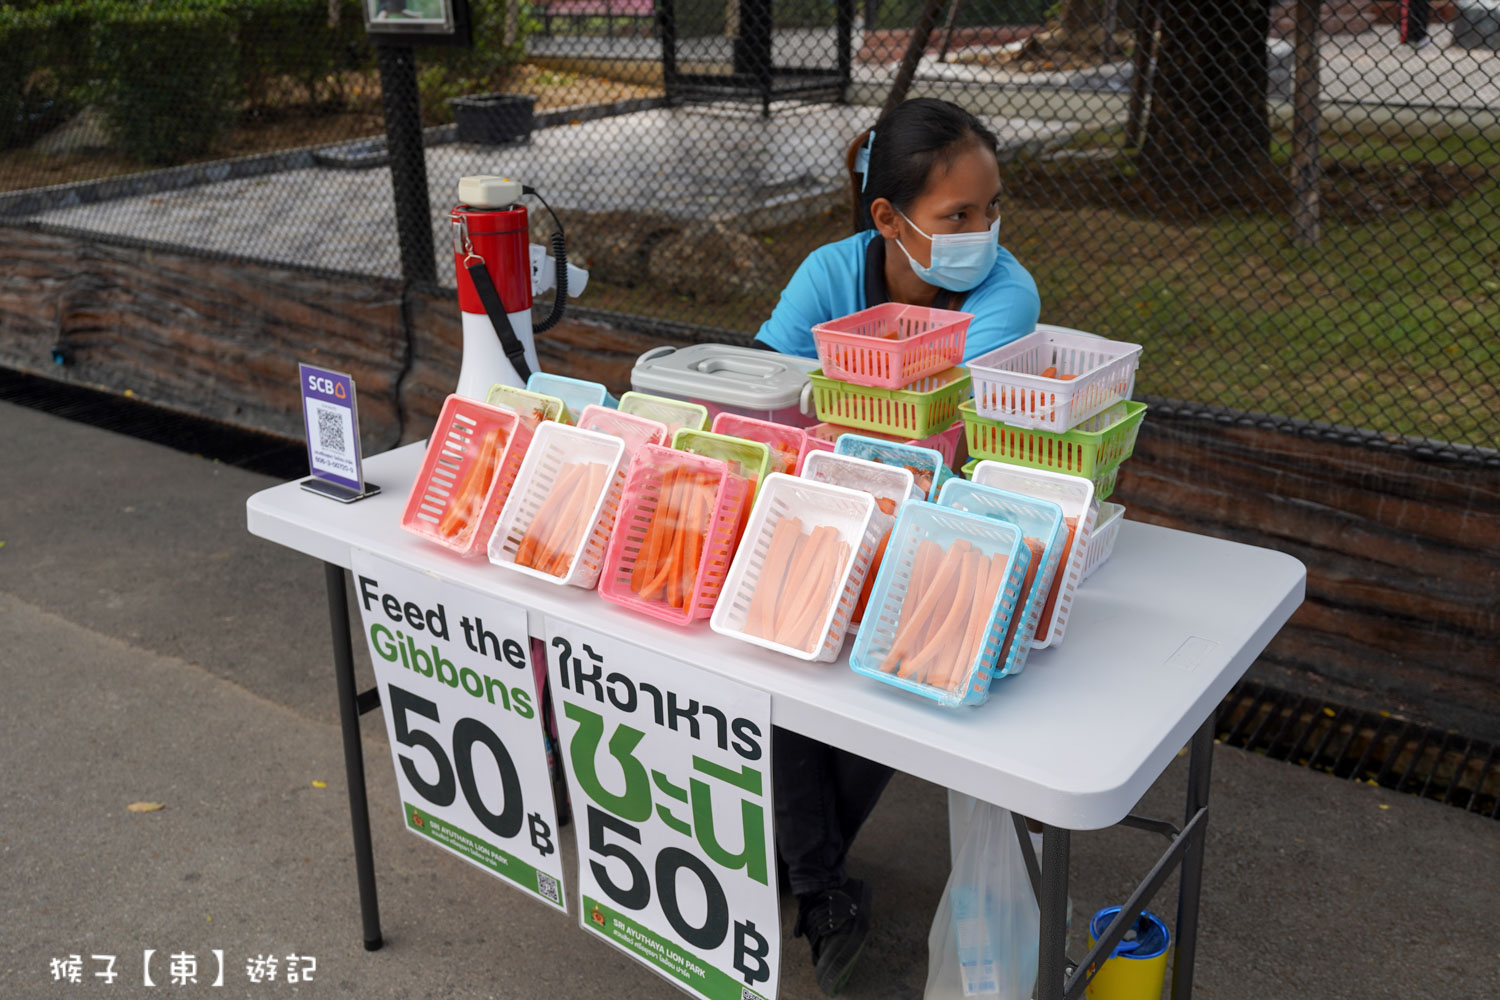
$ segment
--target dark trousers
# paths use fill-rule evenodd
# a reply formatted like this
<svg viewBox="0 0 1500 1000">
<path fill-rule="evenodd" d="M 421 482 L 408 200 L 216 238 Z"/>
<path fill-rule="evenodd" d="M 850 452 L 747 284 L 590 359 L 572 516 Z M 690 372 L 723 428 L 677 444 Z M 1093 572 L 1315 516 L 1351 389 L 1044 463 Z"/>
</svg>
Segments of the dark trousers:
<svg viewBox="0 0 1500 1000">
<path fill-rule="evenodd" d="M 1430 14 L 1430 0 L 1403 0 L 1402 8 L 1403 14 L 1401 33 L 1402 42 L 1415 43 L 1427 37 Z"/>
<path fill-rule="evenodd" d="M 787 867 L 791 891 L 797 895 L 835 888 L 846 880 L 844 865 L 850 846 L 892 776 L 893 769 L 801 735 L 775 727 L 772 737 L 776 846 Z"/>
</svg>

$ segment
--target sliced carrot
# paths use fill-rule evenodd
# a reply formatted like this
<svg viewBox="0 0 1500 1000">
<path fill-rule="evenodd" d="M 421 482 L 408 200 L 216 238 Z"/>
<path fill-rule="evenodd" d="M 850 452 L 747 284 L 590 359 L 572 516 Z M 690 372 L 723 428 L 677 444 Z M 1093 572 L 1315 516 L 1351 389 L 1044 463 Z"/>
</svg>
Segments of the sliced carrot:
<svg viewBox="0 0 1500 1000">
<path fill-rule="evenodd" d="M 464 478 L 449 499 L 447 507 L 439 522 L 438 531 L 444 538 L 452 538 L 467 530 L 471 530 L 471 522 L 476 520 L 476 516 L 494 477 L 499 436 L 502 428 L 495 427 L 484 434 L 476 454 L 466 469 Z"/>
<path fill-rule="evenodd" d="M 925 641 L 915 656 L 912 666 L 917 680 L 945 688 L 953 666 L 951 660 L 957 651 L 956 645 L 970 612 L 979 558 L 978 553 L 970 546 L 962 552 L 957 586 L 941 616 L 941 621 L 931 637 Z"/>
<path fill-rule="evenodd" d="M 897 503 L 893 498 L 885 497 L 876 497 L 875 499 L 877 506 L 883 514 L 890 516 L 894 516 L 897 508 Z"/>
<path fill-rule="evenodd" d="M 768 545 L 767 552 L 747 614 L 746 631 L 764 638 L 772 637 L 767 622 L 769 609 L 773 609 L 785 583 L 786 571 L 797 540 L 801 534 L 801 521 L 796 517 L 784 516 L 777 521 Z"/>
<path fill-rule="evenodd" d="M 675 521 L 673 512 L 680 483 L 686 472 L 681 467 L 675 466 L 663 477 L 645 549 L 646 556 L 641 586 L 637 593 L 644 599 L 651 600 L 665 584 L 664 563 L 670 551 Z"/>
<path fill-rule="evenodd" d="M 838 599 L 839 593 L 838 585 L 843 578 L 843 571 L 850 551 L 848 543 L 836 540 L 836 532 L 833 541 L 825 545 L 821 564 L 817 569 L 819 584 L 801 617 L 795 621 L 783 644 L 811 653 L 823 638 L 822 623 L 829 614 L 831 601 Z"/>
<path fill-rule="evenodd" d="M 554 530 L 553 525 L 561 508 L 565 506 L 571 496 L 577 480 L 584 475 L 582 464 L 570 463 L 561 469 L 552 489 L 532 520 L 517 551 L 516 562 L 522 565 L 537 567 L 545 563 L 551 554 L 549 540 Z"/>
<path fill-rule="evenodd" d="M 1023 618 L 1028 596 L 1037 573 L 1040 569 L 1044 547 L 1040 539 L 1028 536 L 1024 540 L 1031 557 L 1017 594 L 1014 608 L 998 658 L 997 665 L 1003 666 L 1010 654 L 1012 644 L 1017 634 Z"/>
<path fill-rule="evenodd" d="M 1041 377 L 1052 379 L 1058 379 L 1058 368 L 1054 365 L 1048 367 L 1041 372 Z"/>
<path fill-rule="evenodd" d="M 790 608 L 795 606 L 796 602 L 792 595 L 800 589 L 807 579 L 820 529 L 815 527 L 810 535 L 800 536 L 787 573 L 786 584 L 778 597 L 770 624 L 771 635 L 780 635 L 786 627 Z"/>
<path fill-rule="evenodd" d="M 980 654 L 980 646 L 992 623 L 995 598 L 1003 581 L 1008 562 L 1004 555 L 997 555 L 984 559 L 981 565 L 982 572 L 958 661 L 960 676 L 950 678 L 949 690 L 953 690 L 965 679 L 968 668 Z"/>
<path fill-rule="evenodd" d="M 818 586 L 818 576 L 824 569 L 828 539 L 821 526 L 815 526 L 805 542 L 805 571 L 796 577 L 789 577 L 789 586 L 784 588 L 777 603 L 775 641 L 783 645 L 795 645 L 799 632 L 798 626 Z"/>
<path fill-rule="evenodd" d="M 705 540 L 704 523 L 708 515 L 707 489 L 700 474 L 692 477 L 687 508 L 687 518 L 685 526 L 685 546 L 680 569 L 680 589 L 684 607 L 692 599 Z"/>
<path fill-rule="evenodd" d="M 911 614 L 902 621 L 886 661 L 898 669 L 898 676 L 911 677 L 915 669 L 910 661 L 919 648 L 914 641 L 936 615 L 944 599 L 951 599 L 962 565 L 964 543 L 960 541 L 947 550 L 933 578 L 933 582 L 920 597 L 919 602 Z"/>
<path fill-rule="evenodd" d="M 852 615 L 852 621 L 862 621 L 871 593 L 885 554 L 892 531 L 888 528 L 877 545 L 872 557 Z"/>
<path fill-rule="evenodd" d="M 1060 557 L 1058 569 L 1055 575 L 1039 620 L 1036 633 L 1038 637 L 1044 637 L 1050 629 L 1055 607 L 1067 575 L 1066 570 L 1074 545 L 1078 521 L 1077 517 L 1067 517 L 1065 521 L 1067 528 L 1067 537 Z"/>
</svg>

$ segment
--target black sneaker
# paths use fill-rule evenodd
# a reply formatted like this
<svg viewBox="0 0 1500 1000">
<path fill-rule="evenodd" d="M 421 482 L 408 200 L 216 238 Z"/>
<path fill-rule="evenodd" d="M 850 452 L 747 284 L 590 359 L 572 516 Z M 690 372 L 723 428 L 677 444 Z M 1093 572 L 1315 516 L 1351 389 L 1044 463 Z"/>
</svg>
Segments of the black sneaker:
<svg viewBox="0 0 1500 1000">
<path fill-rule="evenodd" d="M 809 939 L 819 987 L 825 995 L 832 996 L 844 987 L 862 950 L 868 932 L 872 890 L 860 880 L 850 878 L 840 888 L 799 896 L 799 914 L 794 936 L 805 936 Z"/>
</svg>

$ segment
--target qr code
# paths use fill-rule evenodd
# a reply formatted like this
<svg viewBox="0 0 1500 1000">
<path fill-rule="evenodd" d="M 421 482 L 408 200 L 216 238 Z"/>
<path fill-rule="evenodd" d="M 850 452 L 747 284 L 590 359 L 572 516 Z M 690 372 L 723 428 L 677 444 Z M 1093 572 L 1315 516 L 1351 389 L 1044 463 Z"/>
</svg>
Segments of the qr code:
<svg viewBox="0 0 1500 1000">
<path fill-rule="evenodd" d="M 557 882 L 553 877 L 537 872 L 537 887 L 540 894 L 556 903 L 561 903 L 560 895 Z"/>
<path fill-rule="evenodd" d="M 742 987 L 741 1000 L 763 1000 L 763 998 L 757 993 L 747 987 Z"/>
<path fill-rule="evenodd" d="M 341 454 L 345 452 L 344 414 L 339 410 L 330 408 L 320 408 L 318 412 L 318 430 L 320 447 Z"/>
</svg>

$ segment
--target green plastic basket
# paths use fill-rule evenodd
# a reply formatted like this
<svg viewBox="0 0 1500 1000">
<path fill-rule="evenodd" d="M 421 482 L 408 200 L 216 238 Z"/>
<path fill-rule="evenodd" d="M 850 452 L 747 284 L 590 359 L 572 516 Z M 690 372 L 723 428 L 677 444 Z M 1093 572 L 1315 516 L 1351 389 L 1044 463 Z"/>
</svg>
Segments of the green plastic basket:
<svg viewBox="0 0 1500 1000">
<path fill-rule="evenodd" d="M 1094 486 L 1094 498 L 1101 501 L 1107 498 L 1116 487 L 1120 468 L 1119 463 L 1109 468 L 1095 471 L 1089 478 Z M 961 470 L 964 478 L 972 481 L 974 471 L 978 464 L 986 459 L 974 458 L 964 464 Z"/>
<path fill-rule="evenodd" d="M 855 385 L 826 377 L 820 368 L 809 373 L 817 415 L 820 421 L 890 434 L 906 438 L 925 438 L 950 426 L 958 415 L 960 403 L 971 395 L 971 378 L 966 368 L 957 367 L 920 379 L 900 390 Z"/>
<path fill-rule="evenodd" d="M 765 443 L 706 431 L 683 428 L 676 432 L 672 440 L 672 447 L 677 450 L 725 461 L 733 473 L 751 481 L 752 498 L 758 493 L 759 486 L 769 472 L 770 462 L 770 448 Z"/>
<path fill-rule="evenodd" d="M 1147 407 L 1145 403 L 1126 400 L 1118 403 L 1069 431 L 1057 432 L 1018 427 L 979 416 L 971 401 L 960 406 L 970 456 L 1065 473 L 1092 479 L 1097 471 L 1112 469 L 1131 456 Z"/>
</svg>

